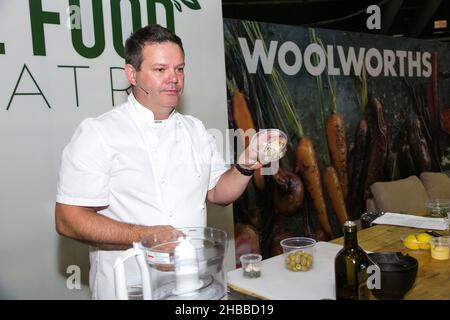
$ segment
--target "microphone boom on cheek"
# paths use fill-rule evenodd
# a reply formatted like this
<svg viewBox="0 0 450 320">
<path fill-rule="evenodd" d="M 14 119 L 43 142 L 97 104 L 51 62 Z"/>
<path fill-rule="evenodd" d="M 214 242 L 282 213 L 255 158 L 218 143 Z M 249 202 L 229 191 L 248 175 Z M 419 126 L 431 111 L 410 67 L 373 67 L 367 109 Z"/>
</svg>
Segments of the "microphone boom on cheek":
<svg viewBox="0 0 450 320">
<path fill-rule="evenodd" d="M 145 91 L 146 96 L 147 95 L 150 93 L 138 84 L 135 85 L 142 90 L 144 93 Z"/>
</svg>

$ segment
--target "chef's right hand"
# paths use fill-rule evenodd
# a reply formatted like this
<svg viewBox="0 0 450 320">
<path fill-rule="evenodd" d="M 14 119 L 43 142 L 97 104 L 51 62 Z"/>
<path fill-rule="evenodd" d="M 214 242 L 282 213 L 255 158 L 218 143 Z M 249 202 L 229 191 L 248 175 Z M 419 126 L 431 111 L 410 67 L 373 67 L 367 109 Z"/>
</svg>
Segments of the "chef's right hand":
<svg viewBox="0 0 450 320">
<path fill-rule="evenodd" d="M 148 226 L 144 236 L 147 242 L 146 246 L 152 246 L 164 243 L 170 243 L 176 241 L 179 237 L 185 234 L 181 231 L 176 229 L 170 225 L 157 225 L 153 226 Z"/>
<path fill-rule="evenodd" d="M 169 225 L 159 225 L 155 226 L 148 227 L 152 231 L 145 236 L 146 241 L 145 246 L 150 248 L 156 246 L 158 251 L 170 254 L 174 252 L 175 248 L 178 244 L 178 238 L 184 235 L 184 233 L 180 231 Z M 174 271 L 174 264 L 156 264 L 155 268 L 161 271 Z"/>
</svg>

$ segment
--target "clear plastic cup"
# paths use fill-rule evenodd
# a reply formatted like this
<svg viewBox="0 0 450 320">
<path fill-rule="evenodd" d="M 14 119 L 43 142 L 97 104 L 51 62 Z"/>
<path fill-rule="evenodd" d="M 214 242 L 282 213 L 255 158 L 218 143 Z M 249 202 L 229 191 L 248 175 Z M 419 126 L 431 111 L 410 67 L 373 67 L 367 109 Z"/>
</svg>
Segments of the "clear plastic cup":
<svg viewBox="0 0 450 320">
<path fill-rule="evenodd" d="M 280 159 L 285 155 L 287 148 L 287 141 L 288 143 L 287 135 L 279 129 L 275 129 L 264 129 L 259 131 L 251 138 L 250 145 L 252 150 L 256 152 L 258 156 L 258 162 L 264 165 L 276 161 Z"/>
<path fill-rule="evenodd" d="M 313 266 L 314 255 L 315 251 L 316 240 L 311 238 L 303 237 L 291 237 L 293 238 L 288 238 L 281 241 L 280 244 L 283 249 L 284 260 L 286 268 L 291 271 L 306 271 L 310 270 Z"/>
<path fill-rule="evenodd" d="M 436 237 L 431 239 L 430 242 L 431 255 L 433 259 L 442 260 L 449 260 L 450 258 L 450 236 L 444 236 L 440 237 Z"/>
<path fill-rule="evenodd" d="M 240 257 L 243 272 L 243 276 L 247 278 L 258 278 L 261 274 L 261 263 L 262 257 L 260 254 L 252 253 L 248 253 L 250 254 L 245 254 Z"/>
</svg>

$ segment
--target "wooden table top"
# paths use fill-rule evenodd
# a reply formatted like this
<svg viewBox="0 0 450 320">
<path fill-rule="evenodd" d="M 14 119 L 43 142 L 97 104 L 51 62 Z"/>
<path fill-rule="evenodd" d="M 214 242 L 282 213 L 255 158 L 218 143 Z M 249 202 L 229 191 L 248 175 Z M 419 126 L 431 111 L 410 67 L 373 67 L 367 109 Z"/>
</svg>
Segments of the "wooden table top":
<svg viewBox="0 0 450 320">
<path fill-rule="evenodd" d="M 380 252 L 400 252 L 410 255 L 418 260 L 419 266 L 416 282 L 411 290 L 405 295 L 404 299 L 443 300 L 450 300 L 450 260 L 437 260 L 432 258 L 429 250 L 411 250 L 403 246 L 400 237 L 411 233 L 416 233 L 424 231 L 419 229 L 405 227 L 384 225 L 376 225 L 372 227 L 358 231 L 358 242 L 361 248 L 367 251 Z M 343 245 L 343 238 L 338 238 L 329 242 Z M 440 234 L 448 235 L 448 231 L 439 231 Z"/>
</svg>

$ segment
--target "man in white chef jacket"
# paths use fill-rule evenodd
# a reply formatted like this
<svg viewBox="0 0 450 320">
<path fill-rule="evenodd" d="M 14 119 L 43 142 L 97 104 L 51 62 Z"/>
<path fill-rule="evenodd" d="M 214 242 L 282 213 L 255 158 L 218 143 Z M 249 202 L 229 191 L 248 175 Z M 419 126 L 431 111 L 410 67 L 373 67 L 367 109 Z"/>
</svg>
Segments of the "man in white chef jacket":
<svg viewBox="0 0 450 320">
<path fill-rule="evenodd" d="M 191 116 L 179 114 L 175 109 L 179 102 L 184 86 L 184 52 L 180 38 L 161 26 L 146 26 L 131 35 L 125 46 L 125 74 L 133 87 L 126 103 L 96 118 L 88 118 L 81 123 L 63 152 L 58 184 L 55 212 L 56 228 L 59 234 L 90 244 L 90 287 L 93 299 L 115 299 L 113 264 L 122 251 L 146 235 L 188 226 L 206 226 L 206 213 L 205 200 L 221 205 L 226 205 L 234 201 L 242 194 L 251 178 L 253 170 L 261 168 L 261 164 L 241 156 L 240 166 L 236 165 L 228 169 L 218 151 L 213 137 L 207 132 L 201 121 Z"/>
</svg>

